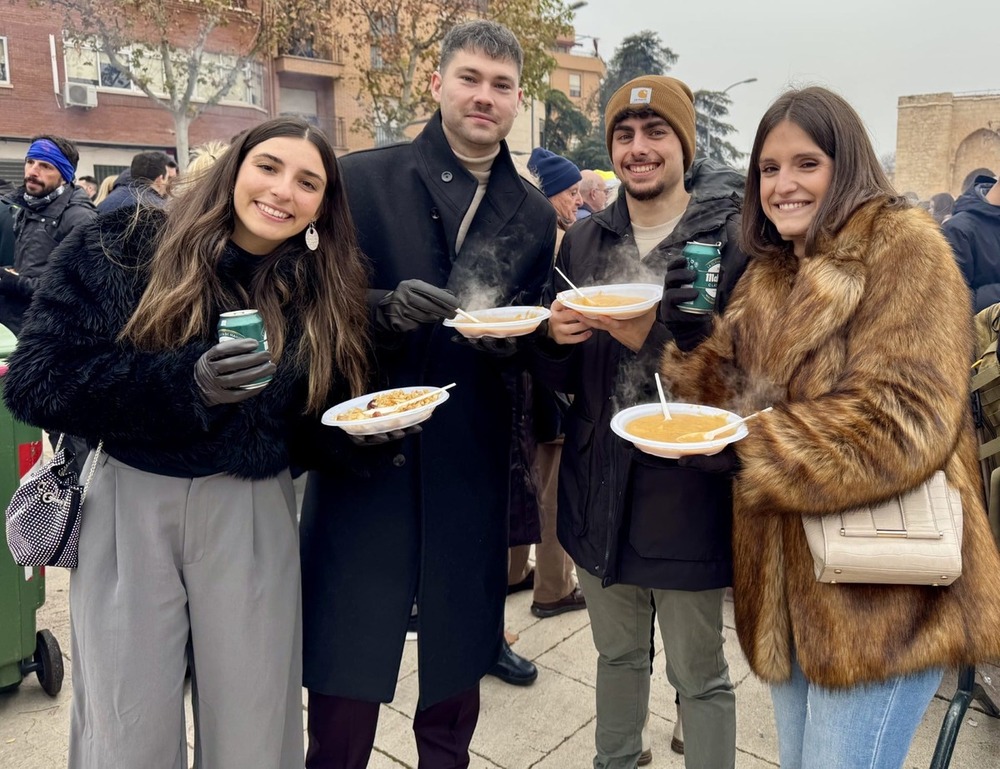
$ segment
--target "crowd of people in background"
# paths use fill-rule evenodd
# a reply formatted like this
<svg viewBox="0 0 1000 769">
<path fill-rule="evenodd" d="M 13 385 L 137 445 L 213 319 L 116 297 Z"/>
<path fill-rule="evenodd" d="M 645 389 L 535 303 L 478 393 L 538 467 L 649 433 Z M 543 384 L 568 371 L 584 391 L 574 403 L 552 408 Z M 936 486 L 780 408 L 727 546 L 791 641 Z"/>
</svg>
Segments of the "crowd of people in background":
<svg viewBox="0 0 1000 769">
<path fill-rule="evenodd" d="M 218 769 L 364 769 L 371 756 L 382 703 L 393 701 L 405 640 L 417 638 L 419 696 L 413 727 L 421 769 L 468 767 L 484 675 L 526 687 L 540 675 L 504 631 L 505 596 L 531 589 L 530 613 L 542 620 L 586 610 L 597 655 L 593 767 L 627 769 L 651 763 L 648 710 L 656 628 L 678 707 L 671 745 L 690 769 L 733 769 L 736 761 L 736 702 L 723 645 L 723 601 L 731 590 L 740 643 L 753 671 L 771 686 L 782 766 L 899 767 L 946 666 L 1000 658 L 1000 560 L 983 512 L 967 399 L 972 313 L 1000 302 L 1000 184 L 986 168 L 971 176 L 957 200 L 944 191 L 925 201 L 892 190 L 854 108 L 824 88 L 782 94 L 760 121 L 746 175 L 698 154 L 694 95 L 680 79 L 650 74 L 628 81 L 609 98 L 604 114 L 610 170 L 582 168 L 541 146 L 516 159 L 505 142 L 521 104 L 522 47 L 505 26 L 481 20 L 457 25 L 447 35 L 429 88 L 438 109 L 412 142 L 336 156 L 323 132 L 295 118 L 272 118 L 230 140 L 199 146 L 184 169 L 165 151 L 140 151 L 116 177 L 77 176 L 78 149 L 60 135 L 32 137 L 20 186 L 0 182 L 0 321 L 19 336 L 3 395 L 15 416 L 65 438 L 94 467 L 71 590 L 74 694 L 69 755 L 71 769 L 188 766 L 183 707 L 186 673 L 192 680 L 197 762 Z M 906 491 L 943 468 L 966 509 L 963 578 L 951 588 L 819 584 L 814 580 L 800 515 L 831 514 Z M 654 371 L 677 399 L 751 412 L 768 407 L 746 439 L 711 457 L 657 458 L 637 451 L 610 430 L 616 410 L 655 398 Z M 354 437 L 320 424 L 325 409 L 347 398 L 385 389 L 456 382 L 448 402 L 425 425 Z M 663 284 L 662 302 L 634 319 L 582 315 L 556 299 L 567 277 L 578 285 L 636 282 Z M 441 324 L 463 308 L 543 304 L 550 319 L 529 336 L 466 338 Z M 694 315 L 682 306 L 697 295 L 683 249 L 691 241 L 719 244 L 720 262 L 714 310 Z M 219 342 L 218 314 L 252 308 L 262 314 L 268 341 Z M 292 476 L 306 473 L 304 501 L 297 510 Z M 308 690 L 307 751 L 303 748 L 302 686 Z"/>
</svg>

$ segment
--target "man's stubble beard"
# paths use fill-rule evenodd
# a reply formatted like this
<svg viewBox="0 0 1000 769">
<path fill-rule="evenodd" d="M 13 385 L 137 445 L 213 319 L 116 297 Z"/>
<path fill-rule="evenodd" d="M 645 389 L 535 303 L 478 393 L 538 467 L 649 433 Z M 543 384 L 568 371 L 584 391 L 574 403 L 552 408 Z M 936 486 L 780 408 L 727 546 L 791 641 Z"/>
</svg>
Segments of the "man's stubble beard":
<svg viewBox="0 0 1000 769">
<path fill-rule="evenodd" d="M 637 190 L 627 182 L 623 181 L 622 186 L 627 194 L 633 199 L 639 201 L 646 201 L 655 199 L 662 195 L 665 191 L 665 183 L 661 181 L 652 187 Z"/>
</svg>

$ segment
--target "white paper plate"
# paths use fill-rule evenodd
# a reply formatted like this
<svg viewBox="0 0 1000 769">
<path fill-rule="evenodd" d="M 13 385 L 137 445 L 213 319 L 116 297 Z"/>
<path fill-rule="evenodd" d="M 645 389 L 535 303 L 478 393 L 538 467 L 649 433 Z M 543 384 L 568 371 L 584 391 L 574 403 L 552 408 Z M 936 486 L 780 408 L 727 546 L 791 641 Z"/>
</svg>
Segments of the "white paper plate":
<svg viewBox="0 0 1000 769">
<path fill-rule="evenodd" d="M 373 435 L 401 429 L 418 424 L 428 419 L 436 408 L 449 398 L 449 391 L 437 392 L 437 399 L 431 403 L 416 408 L 372 418 L 357 420 L 337 420 L 338 415 L 353 408 L 366 409 L 368 404 L 377 396 L 389 392 L 399 390 L 408 393 L 436 389 L 430 386 L 412 386 L 393 388 L 364 395 L 341 403 L 328 409 L 320 419 L 324 425 L 337 427 L 352 435 Z"/>
<path fill-rule="evenodd" d="M 611 429 L 620 437 L 631 442 L 641 451 L 656 456 L 674 459 L 689 455 L 703 455 L 710 456 L 718 453 L 727 445 L 742 439 L 748 434 L 747 424 L 740 425 L 734 433 L 722 436 L 712 441 L 675 443 L 661 442 L 638 437 L 627 432 L 626 427 L 631 421 L 637 418 L 661 413 L 660 403 L 654 403 L 630 407 L 615 414 L 611 421 Z M 673 413 L 716 415 L 725 415 L 727 422 L 734 422 L 740 419 L 739 415 L 725 410 L 709 406 L 681 403 L 668 403 L 668 409 Z"/>
<path fill-rule="evenodd" d="M 579 288 L 583 296 L 608 295 L 635 296 L 636 302 L 625 305 L 606 307 L 598 307 L 582 302 L 580 295 L 571 289 L 558 293 L 556 298 L 565 306 L 591 319 L 603 316 L 624 320 L 640 316 L 661 301 L 663 290 L 663 285 L 639 283 L 630 284 L 614 284 Z"/>
<path fill-rule="evenodd" d="M 552 314 L 548 308 L 534 306 L 512 306 L 488 309 L 472 310 L 467 311 L 482 322 L 475 323 L 459 315 L 443 321 L 443 325 L 455 329 L 466 338 L 494 337 L 498 338 L 522 336 L 532 332 Z"/>
</svg>

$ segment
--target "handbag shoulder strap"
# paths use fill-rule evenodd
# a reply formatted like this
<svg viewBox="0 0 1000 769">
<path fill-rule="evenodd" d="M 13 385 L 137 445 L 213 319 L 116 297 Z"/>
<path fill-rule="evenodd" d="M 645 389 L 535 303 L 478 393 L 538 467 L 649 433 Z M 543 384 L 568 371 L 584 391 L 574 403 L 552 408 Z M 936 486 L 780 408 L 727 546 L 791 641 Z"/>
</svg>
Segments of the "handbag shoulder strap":
<svg viewBox="0 0 1000 769">
<path fill-rule="evenodd" d="M 100 459 L 103 447 L 103 440 L 100 440 L 97 447 L 96 447 L 93 459 L 90 465 L 89 471 L 81 495 L 81 504 L 85 499 Z M 60 436 L 59 442 L 61 443 L 63 436 Z"/>
</svg>

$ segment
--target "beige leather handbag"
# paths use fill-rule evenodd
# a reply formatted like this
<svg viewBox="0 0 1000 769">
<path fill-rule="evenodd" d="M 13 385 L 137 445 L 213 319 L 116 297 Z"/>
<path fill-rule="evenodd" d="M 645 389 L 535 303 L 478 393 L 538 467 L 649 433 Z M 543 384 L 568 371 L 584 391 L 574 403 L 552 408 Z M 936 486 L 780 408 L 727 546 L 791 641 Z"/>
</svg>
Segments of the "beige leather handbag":
<svg viewBox="0 0 1000 769">
<path fill-rule="evenodd" d="M 960 493 L 948 484 L 944 471 L 938 471 L 917 488 L 880 504 L 861 507 L 838 514 L 802 516 L 805 532 L 814 561 L 814 570 L 817 581 L 831 583 L 868 583 L 948 586 L 961 576 L 962 564 L 961 554 L 963 519 Z"/>
</svg>

